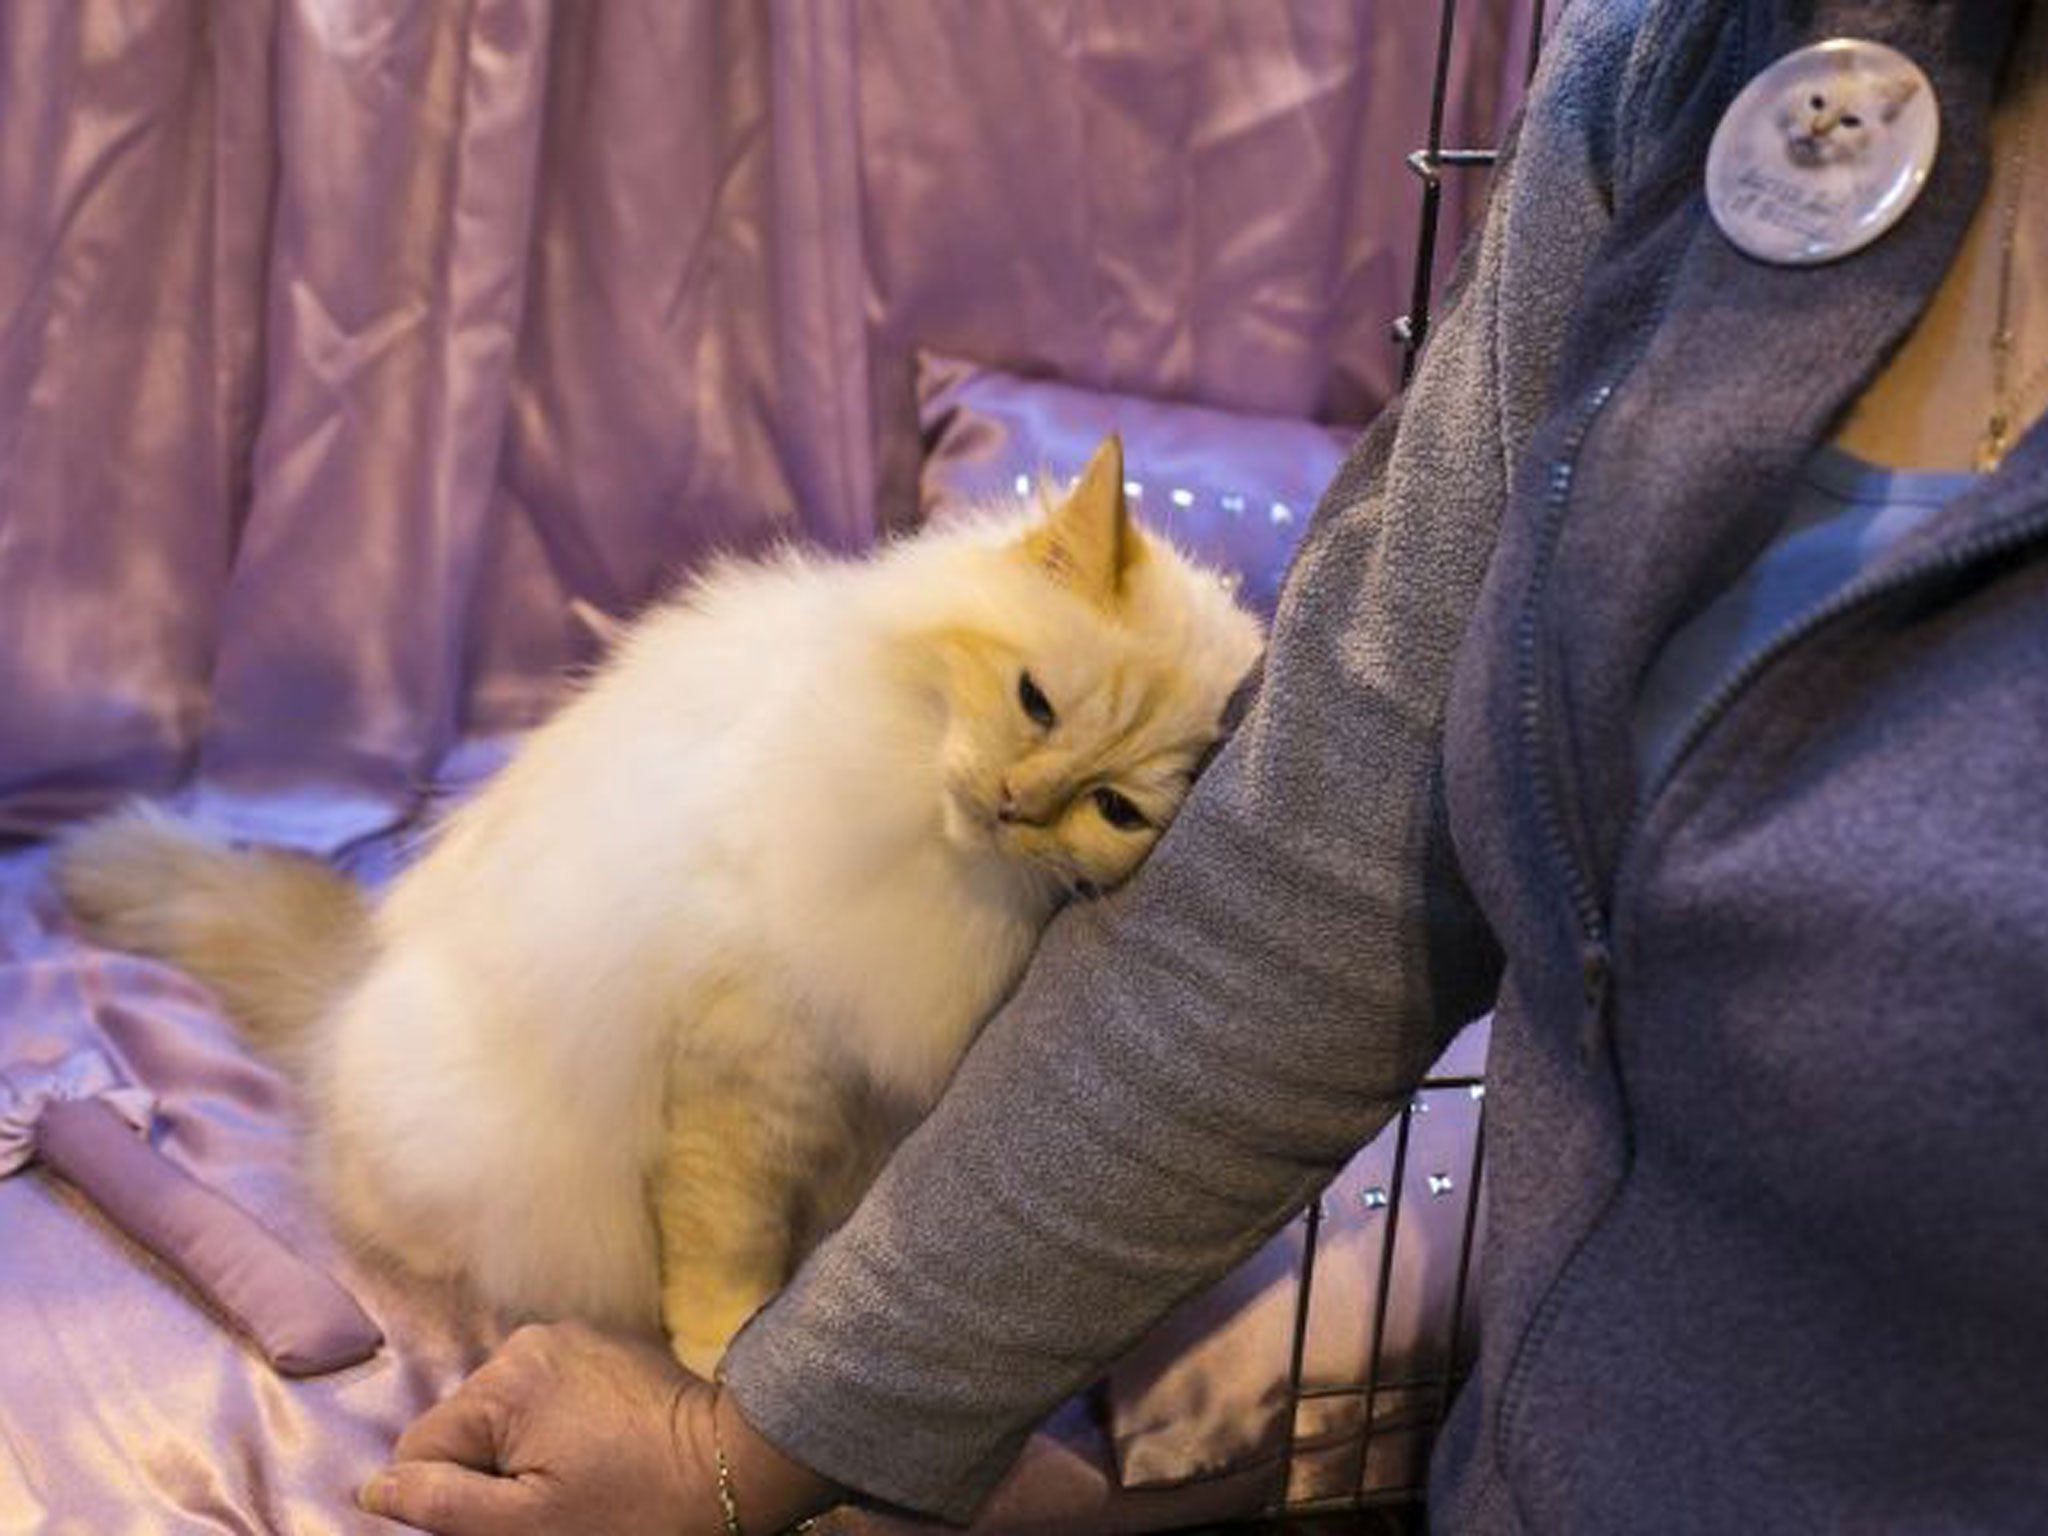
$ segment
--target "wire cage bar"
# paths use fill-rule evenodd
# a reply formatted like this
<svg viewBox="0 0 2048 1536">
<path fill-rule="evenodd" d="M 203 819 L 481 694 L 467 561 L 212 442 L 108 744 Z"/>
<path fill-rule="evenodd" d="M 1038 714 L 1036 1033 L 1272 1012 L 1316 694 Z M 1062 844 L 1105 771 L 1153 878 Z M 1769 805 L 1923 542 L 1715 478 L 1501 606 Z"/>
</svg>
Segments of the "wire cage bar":
<svg viewBox="0 0 2048 1536">
<path fill-rule="evenodd" d="M 1428 1454 L 1476 1351 L 1469 1304 L 1474 1276 L 1484 1167 L 1484 1078 L 1476 1073 L 1425 1078 L 1384 1135 L 1392 1137 L 1392 1162 L 1377 1236 L 1376 1273 L 1364 1374 L 1355 1382 L 1309 1385 L 1305 1380 L 1318 1248 L 1327 1222 L 1323 1198 L 1306 1207 L 1288 1359 L 1277 1496 L 1267 1513 L 1296 1515 L 1336 1510 L 1419 1506 L 1425 1494 Z M 1463 1202 L 1450 1304 L 1441 1317 L 1444 1333 L 1434 1367 L 1391 1369 L 1387 1356 L 1388 1310 L 1406 1194 L 1414 1119 L 1437 1093 L 1467 1093 L 1479 1106 L 1463 1165 Z M 1442 194 L 1447 175 L 1492 168 L 1497 150 L 1446 147 L 1443 138 L 1459 0 L 1439 0 L 1437 43 L 1426 142 L 1404 158 L 1422 189 L 1409 311 L 1392 322 L 1392 337 L 1401 350 L 1401 381 L 1408 383 L 1428 334 Z M 1295 1494 L 1296 1475 L 1306 1451 L 1301 1420 L 1318 1404 L 1335 1399 L 1356 1401 L 1355 1427 L 1336 1448 L 1345 1469 L 1335 1493 Z M 1544 33 L 1545 0 L 1527 0 L 1529 32 L 1523 79 L 1533 78 Z M 1375 1460 L 1375 1449 L 1391 1441 L 1405 1443 L 1406 1455 Z M 1328 1461 L 1333 1449 L 1320 1435 L 1313 1454 Z"/>
<path fill-rule="evenodd" d="M 1297 1276 L 1280 1452 L 1281 1482 L 1272 1513 L 1299 1514 L 1418 1503 L 1423 1495 L 1427 1455 L 1471 1362 L 1474 1341 L 1469 1327 L 1483 1176 L 1484 1078 L 1477 1074 L 1445 1074 L 1425 1079 L 1388 1129 L 1392 1155 L 1375 1242 L 1371 1314 L 1364 1371 L 1356 1381 L 1310 1384 L 1305 1377 L 1317 1253 L 1327 1217 L 1324 1199 L 1304 1210 L 1302 1256 Z M 1441 1338 L 1435 1363 L 1390 1363 L 1388 1308 L 1394 1289 L 1394 1262 L 1411 1187 L 1413 1124 L 1435 1095 L 1467 1094 L 1480 1105 L 1472 1137 L 1444 1185 L 1462 1192 L 1451 1297 L 1439 1315 Z M 1324 1433 L 1307 1442 L 1301 1434 L 1301 1419 L 1318 1405 L 1349 1400 L 1355 1427 L 1334 1445 Z M 1296 1493 L 1296 1475 L 1312 1457 L 1320 1470 L 1319 1483 L 1336 1482 L 1339 1492 Z M 1382 1460 L 1403 1470 L 1391 1479 L 1374 1459 L 1375 1449 L 1392 1446 L 1397 1453 Z M 1341 1475 L 1331 1478 L 1331 1465 L 1341 1464 Z"/>
<path fill-rule="evenodd" d="M 1392 321 L 1392 336 L 1401 349 L 1401 382 L 1405 386 L 1410 380 L 1429 326 L 1444 170 L 1492 167 L 1497 159 L 1497 150 L 1445 148 L 1443 132 L 1459 0 L 1439 0 L 1439 24 L 1426 143 L 1406 157 L 1406 164 L 1423 185 L 1411 300 L 1408 312 Z M 1530 29 L 1523 78 L 1533 79 L 1544 33 L 1546 0 L 1530 0 Z"/>
</svg>

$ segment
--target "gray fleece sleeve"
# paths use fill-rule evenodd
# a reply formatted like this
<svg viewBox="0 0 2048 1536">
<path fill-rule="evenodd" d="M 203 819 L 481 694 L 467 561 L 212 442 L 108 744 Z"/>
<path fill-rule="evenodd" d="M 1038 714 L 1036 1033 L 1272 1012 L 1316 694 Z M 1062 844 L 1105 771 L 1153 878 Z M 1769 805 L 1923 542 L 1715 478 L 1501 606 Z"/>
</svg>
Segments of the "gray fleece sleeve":
<svg viewBox="0 0 2048 1536">
<path fill-rule="evenodd" d="M 1404 406 L 1367 433 L 1319 507 L 1288 581 L 1257 699 L 1137 879 L 1110 898 L 1069 908 L 1050 929 L 1020 989 L 984 1030 L 937 1109 L 898 1152 L 856 1213 L 737 1339 L 725 1362 L 727 1386 L 752 1424 L 798 1460 L 871 1496 L 954 1519 L 969 1517 L 1045 1412 L 1098 1374 L 1179 1299 L 1228 1270 L 1296 1210 L 1394 1113 L 1458 1025 L 1485 1006 L 1498 976 L 1495 946 L 1461 886 L 1445 840 L 1439 795 L 1441 731 L 1452 662 L 1490 556 L 1509 471 L 1544 389 L 1565 312 L 1606 214 L 1581 97 L 1602 54 L 1564 36 L 1525 117 L 1516 154 L 1497 176 L 1489 216 Z M 1625 7 L 1576 5 L 1565 20 L 1599 12 L 1626 27 Z"/>
</svg>

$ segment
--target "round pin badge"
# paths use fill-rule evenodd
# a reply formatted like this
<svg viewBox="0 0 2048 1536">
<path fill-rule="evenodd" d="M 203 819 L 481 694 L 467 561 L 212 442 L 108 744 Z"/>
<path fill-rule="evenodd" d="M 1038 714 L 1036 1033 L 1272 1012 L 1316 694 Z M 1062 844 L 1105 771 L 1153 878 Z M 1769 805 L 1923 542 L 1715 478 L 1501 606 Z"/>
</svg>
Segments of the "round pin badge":
<svg viewBox="0 0 2048 1536">
<path fill-rule="evenodd" d="M 1778 60 L 1750 81 L 1725 112 L 1710 144 L 1706 169 L 1706 197 L 1715 223 L 1732 244 L 1750 256 L 1775 264 L 1812 265 L 1841 259 L 1874 242 L 1894 226 L 1917 199 L 1928 178 L 1939 146 L 1940 116 L 1932 85 L 1917 63 L 1887 45 L 1838 37 L 1802 48 Z"/>
</svg>

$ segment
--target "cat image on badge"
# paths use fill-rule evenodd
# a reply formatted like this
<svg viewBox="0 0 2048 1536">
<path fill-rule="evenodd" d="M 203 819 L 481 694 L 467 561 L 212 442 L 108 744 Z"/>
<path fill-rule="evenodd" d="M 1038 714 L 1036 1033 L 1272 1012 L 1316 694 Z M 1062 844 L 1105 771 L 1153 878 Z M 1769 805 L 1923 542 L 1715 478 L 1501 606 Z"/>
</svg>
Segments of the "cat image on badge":
<svg viewBox="0 0 2048 1536">
<path fill-rule="evenodd" d="M 1826 77 L 1788 86 L 1774 116 L 1788 162 L 1803 170 L 1870 165 L 1874 157 L 1874 148 L 1920 88 L 1918 78 L 1903 71 L 1867 68 L 1838 71 Z"/>
<path fill-rule="evenodd" d="M 708 1375 L 733 1334 L 857 1201 L 890 1149 L 928 1109 L 1059 905 L 1130 877 L 1178 810 L 1264 637 L 1224 583 L 1129 518 L 1119 444 L 1109 439 L 1065 495 L 1048 489 L 853 562 L 798 551 L 715 567 L 623 633 L 609 660 L 374 902 L 326 865 L 273 851 L 235 852 L 147 808 L 85 827 L 58 854 L 58 884 L 96 941 L 161 957 L 195 975 L 305 1084 L 312 1182 L 344 1231 L 423 1275 L 461 1277 L 507 1314 L 666 1329 L 679 1360 Z"/>
</svg>

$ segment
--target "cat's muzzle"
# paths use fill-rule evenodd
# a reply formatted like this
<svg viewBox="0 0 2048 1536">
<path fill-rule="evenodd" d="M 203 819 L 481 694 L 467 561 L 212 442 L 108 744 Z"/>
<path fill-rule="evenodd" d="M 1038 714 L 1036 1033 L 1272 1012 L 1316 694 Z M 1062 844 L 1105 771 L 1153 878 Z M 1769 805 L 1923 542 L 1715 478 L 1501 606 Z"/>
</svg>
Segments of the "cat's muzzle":
<svg viewBox="0 0 2048 1536">
<path fill-rule="evenodd" d="M 1826 146 L 1825 141 L 1822 137 L 1810 134 L 1803 134 L 1788 139 L 1786 147 L 1787 158 L 1795 165 L 1805 169 L 1817 168 L 1824 163 Z"/>
</svg>

